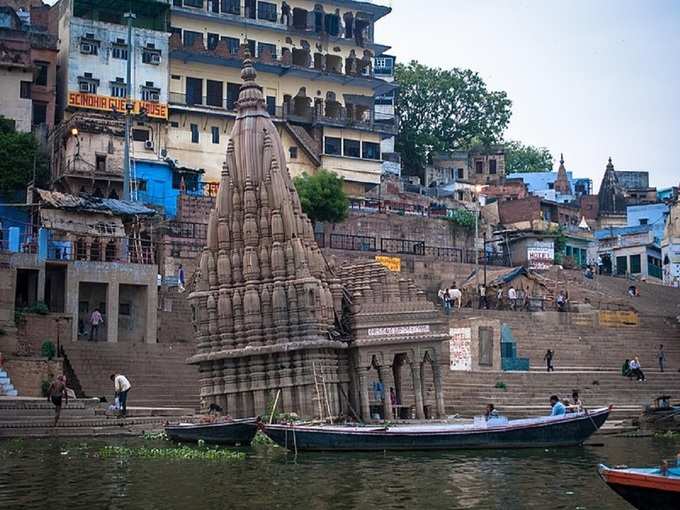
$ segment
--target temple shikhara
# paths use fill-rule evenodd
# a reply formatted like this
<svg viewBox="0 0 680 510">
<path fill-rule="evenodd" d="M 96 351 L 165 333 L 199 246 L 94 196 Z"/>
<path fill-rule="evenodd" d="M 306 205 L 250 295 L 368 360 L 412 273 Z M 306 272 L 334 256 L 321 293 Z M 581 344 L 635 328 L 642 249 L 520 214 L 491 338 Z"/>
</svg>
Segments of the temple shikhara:
<svg viewBox="0 0 680 510">
<path fill-rule="evenodd" d="M 195 287 L 191 295 L 198 352 L 188 361 L 199 366 L 203 408 L 214 402 L 235 418 L 260 414 L 279 395 L 278 410 L 310 417 L 355 413 L 369 419 L 371 406 L 382 402 L 387 419 L 393 415 L 390 388 L 398 400 L 412 404 L 417 418 L 423 418 L 428 407 L 440 415 L 445 414 L 440 367 L 443 341 L 447 338 L 445 322 L 438 318 L 435 307 L 411 281 L 398 278 L 377 262 L 337 269 L 325 260 L 314 239 L 313 226 L 303 212 L 287 168 L 284 147 L 266 108 L 266 103 L 250 57 L 246 54 L 241 75 L 243 80 L 237 105 L 237 118 L 229 142 L 215 209 L 210 214 L 207 243 L 203 251 Z M 369 387 L 381 388 L 380 397 Z"/>
</svg>

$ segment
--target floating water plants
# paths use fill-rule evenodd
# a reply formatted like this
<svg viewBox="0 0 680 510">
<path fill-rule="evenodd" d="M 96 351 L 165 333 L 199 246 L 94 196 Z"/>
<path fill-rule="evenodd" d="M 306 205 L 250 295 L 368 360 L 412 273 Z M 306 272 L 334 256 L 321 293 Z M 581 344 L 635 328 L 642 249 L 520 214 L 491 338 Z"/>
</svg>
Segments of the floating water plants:
<svg viewBox="0 0 680 510">
<path fill-rule="evenodd" d="M 168 437 L 164 430 L 159 432 L 144 432 L 143 435 L 143 439 L 146 440 L 152 440 L 163 441 L 168 440 Z"/>
<path fill-rule="evenodd" d="M 200 448 L 195 448 L 184 446 L 173 448 L 124 447 L 118 446 L 106 446 L 99 451 L 100 457 L 109 458 L 133 458 L 156 459 L 199 460 L 235 461 L 242 460 L 246 457 L 244 453 L 223 449 L 198 447 Z"/>
</svg>

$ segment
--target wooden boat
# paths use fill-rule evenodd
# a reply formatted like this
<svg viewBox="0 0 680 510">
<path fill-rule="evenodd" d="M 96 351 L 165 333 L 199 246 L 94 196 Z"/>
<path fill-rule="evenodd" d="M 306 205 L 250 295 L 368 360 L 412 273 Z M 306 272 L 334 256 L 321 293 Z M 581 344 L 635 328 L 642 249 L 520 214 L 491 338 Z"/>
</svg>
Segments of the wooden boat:
<svg viewBox="0 0 680 510">
<path fill-rule="evenodd" d="M 257 431 L 256 422 L 256 418 L 248 418 L 229 421 L 209 423 L 189 423 L 169 424 L 165 426 L 165 431 L 169 439 L 184 442 L 195 442 L 202 440 L 208 443 L 231 445 L 249 445 L 252 441 Z"/>
<path fill-rule="evenodd" d="M 263 425 L 263 431 L 276 443 L 291 450 L 304 451 L 374 451 L 397 450 L 443 450 L 458 449 L 551 447 L 580 445 L 602 426 L 611 411 L 611 406 L 589 412 L 572 413 L 561 416 L 532 418 L 515 420 L 496 420 L 468 425 L 440 424 L 386 427 L 374 426 L 315 426 L 293 425 Z"/>
<path fill-rule="evenodd" d="M 662 474 L 661 469 L 657 468 L 610 468 L 604 465 L 599 465 L 598 471 L 601 478 L 616 492 L 636 508 L 640 510 L 676 510 L 680 508 L 680 467 L 668 468 L 666 474 Z"/>
</svg>

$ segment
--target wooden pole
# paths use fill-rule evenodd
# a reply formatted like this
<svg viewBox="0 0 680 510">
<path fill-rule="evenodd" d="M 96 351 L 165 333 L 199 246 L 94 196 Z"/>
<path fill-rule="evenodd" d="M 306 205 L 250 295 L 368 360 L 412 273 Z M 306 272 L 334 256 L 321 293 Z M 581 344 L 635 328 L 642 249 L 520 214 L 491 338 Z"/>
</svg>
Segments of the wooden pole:
<svg viewBox="0 0 680 510">
<path fill-rule="evenodd" d="M 269 424 L 272 424 L 274 415 L 277 407 L 279 398 L 280 396 L 281 391 L 280 388 L 277 392 L 272 410 L 269 421 Z"/>
</svg>

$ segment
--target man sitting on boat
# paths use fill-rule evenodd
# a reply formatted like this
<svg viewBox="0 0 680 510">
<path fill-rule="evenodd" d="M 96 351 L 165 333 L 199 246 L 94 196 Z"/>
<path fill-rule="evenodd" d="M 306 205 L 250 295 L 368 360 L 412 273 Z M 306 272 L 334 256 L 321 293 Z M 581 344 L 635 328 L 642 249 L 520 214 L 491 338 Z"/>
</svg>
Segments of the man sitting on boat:
<svg viewBox="0 0 680 510">
<path fill-rule="evenodd" d="M 484 415 L 487 422 L 494 419 L 498 419 L 500 416 L 494 405 L 490 403 L 486 405 L 486 410 Z"/>
<path fill-rule="evenodd" d="M 550 398 L 550 404 L 552 408 L 551 416 L 560 416 L 566 414 L 566 406 L 562 403 L 557 395 L 552 395 Z"/>
</svg>

